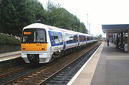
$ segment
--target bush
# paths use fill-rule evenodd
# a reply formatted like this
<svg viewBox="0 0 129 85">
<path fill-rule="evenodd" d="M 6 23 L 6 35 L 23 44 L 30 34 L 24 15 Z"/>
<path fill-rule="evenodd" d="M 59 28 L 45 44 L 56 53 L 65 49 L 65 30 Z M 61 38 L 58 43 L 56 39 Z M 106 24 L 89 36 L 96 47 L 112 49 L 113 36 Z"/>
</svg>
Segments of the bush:
<svg viewBox="0 0 129 85">
<path fill-rule="evenodd" d="M 20 42 L 20 40 L 15 38 L 14 36 L 10 36 L 6 34 L 0 34 L 0 45 L 20 45 L 21 40 Z"/>
</svg>

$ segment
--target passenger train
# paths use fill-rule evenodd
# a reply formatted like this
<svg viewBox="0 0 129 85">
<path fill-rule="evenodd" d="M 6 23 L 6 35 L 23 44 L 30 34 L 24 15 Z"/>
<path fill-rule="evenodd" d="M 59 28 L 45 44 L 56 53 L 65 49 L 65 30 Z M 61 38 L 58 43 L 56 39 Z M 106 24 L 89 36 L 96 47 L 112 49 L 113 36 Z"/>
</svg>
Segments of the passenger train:
<svg viewBox="0 0 129 85">
<path fill-rule="evenodd" d="M 24 59 L 25 63 L 47 63 L 51 61 L 54 58 L 61 56 L 61 55 L 66 53 L 76 48 L 83 47 L 81 46 L 86 46 L 86 44 L 95 42 L 97 41 L 96 37 L 94 37 L 90 35 L 82 33 L 76 32 L 70 30 L 62 29 L 55 27 L 39 23 L 36 23 L 29 25 L 23 28 L 22 41 L 21 46 L 22 54 L 21 52 L 21 57 Z"/>
</svg>

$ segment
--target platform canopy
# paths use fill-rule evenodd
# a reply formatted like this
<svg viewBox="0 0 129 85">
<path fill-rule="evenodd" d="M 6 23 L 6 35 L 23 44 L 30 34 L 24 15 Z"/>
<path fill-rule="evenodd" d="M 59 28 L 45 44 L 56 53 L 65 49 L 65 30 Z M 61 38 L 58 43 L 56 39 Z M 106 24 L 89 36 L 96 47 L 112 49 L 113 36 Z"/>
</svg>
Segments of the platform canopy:
<svg viewBox="0 0 129 85">
<path fill-rule="evenodd" d="M 102 29 L 104 33 L 117 33 L 124 32 L 128 32 L 129 24 L 112 24 L 108 25 L 102 25 Z"/>
</svg>

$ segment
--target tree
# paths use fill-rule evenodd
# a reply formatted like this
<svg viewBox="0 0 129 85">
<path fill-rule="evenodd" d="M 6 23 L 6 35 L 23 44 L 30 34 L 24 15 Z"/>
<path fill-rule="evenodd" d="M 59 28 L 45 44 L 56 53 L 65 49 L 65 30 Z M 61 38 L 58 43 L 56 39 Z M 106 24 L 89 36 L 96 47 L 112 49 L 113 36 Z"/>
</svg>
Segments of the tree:
<svg viewBox="0 0 129 85">
<path fill-rule="evenodd" d="M 33 23 L 37 22 L 39 20 L 42 22 L 44 22 L 43 16 L 44 10 L 41 4 L 42 3 L 40 3 L 36 0 L 2 0 L 1 5 L 2 3 L 1 8 L 1 18 L 0 25 L 1 25 L 3 29 L 1 31 L 5 33 L 16 35 L 20 36 L 22 31 L 22 28 L 27 25 Z"/>
<path fill-rule="evenodd" d="M 63 8 L 61 8 L 58 4 L 57 6 L 52 4 L 53 3 L 48 2 L 47 13 L 47 19 L 48 23 L 46 24 L 52 25 L 66 29 L 80 32 L 87 33 L 87 32 L 86 28 L 83 22 L 82 24 L 79 19 L 74 15 L 70 13 L 66 10 Z"/>
<path fill-rule="evenodd" d="M 82 32 L 86 33 L 87 31 L 84 24 L 80 22 L 80 21 L 77 17 L 58 5 L 55 5 L 49 2 L 47 10 L 45 10 L 40 2 L 37 1 L 39 0 L 1 0 L 0 3 L 0 32 L 2 32 L 15 35 L 21 36 L 22 31 L 23 27 L 29 24 L 35 23 L 38 22 L 50 25 L 55 26 L 66 29 L 70 30 L 79 31 L 77 32 Z"/>
</svg>

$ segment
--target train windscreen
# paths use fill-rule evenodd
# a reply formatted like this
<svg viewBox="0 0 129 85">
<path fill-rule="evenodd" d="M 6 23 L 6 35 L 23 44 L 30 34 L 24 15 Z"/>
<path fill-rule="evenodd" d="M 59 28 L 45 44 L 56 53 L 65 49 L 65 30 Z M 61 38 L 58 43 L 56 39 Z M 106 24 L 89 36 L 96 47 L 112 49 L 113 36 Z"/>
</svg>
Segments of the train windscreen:
<svg viewBox="0 0 129 85">
<path fill-rule="evenodd" d="M 24 29 L 23 32 L 22 42 L 25 43 L 41 43 L 46 42 L 46 31 L 43 29 L 36 29 L 32 28 L 34 29 Z"/>
</svg>

